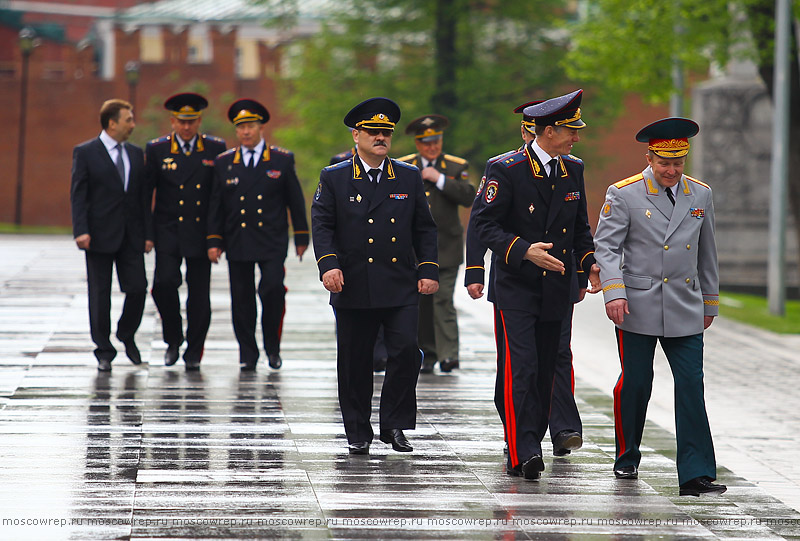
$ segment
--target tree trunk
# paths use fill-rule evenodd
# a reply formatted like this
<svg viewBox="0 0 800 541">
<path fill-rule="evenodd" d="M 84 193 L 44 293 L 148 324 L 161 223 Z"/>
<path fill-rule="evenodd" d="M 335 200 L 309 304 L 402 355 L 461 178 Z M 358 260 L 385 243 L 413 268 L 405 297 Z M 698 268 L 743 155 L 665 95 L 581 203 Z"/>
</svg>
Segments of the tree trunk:
<svg viewBox="0 0 800 541">
<path fill-rule="evenodd" d="M 454 116 L 449 113 L 458 109 L 458 99 L 456 89 L 456 69 L 457 61 L 456 44 L 458 15 L 459 9 L 457 0 L 436 0 L 434 32 L 435 49 L 434 54 L 435 88 L 431 99 L 432 113 Z"/>
</svg>

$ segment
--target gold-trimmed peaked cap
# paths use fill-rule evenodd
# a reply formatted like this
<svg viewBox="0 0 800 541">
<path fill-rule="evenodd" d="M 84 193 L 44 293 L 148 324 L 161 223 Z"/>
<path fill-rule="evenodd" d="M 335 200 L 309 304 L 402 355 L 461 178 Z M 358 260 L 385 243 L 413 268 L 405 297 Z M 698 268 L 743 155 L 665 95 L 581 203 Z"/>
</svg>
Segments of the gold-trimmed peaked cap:
<svg viewBox="0 0 800 541">
<path fill-rule="evenodd" d="M 262 124 L 268 123 L 270 116 L 267 108 L 257 101 L 252 99 L 239 99 L 232 104 L 228 110 L 228 118 L 235 126 L 247 122 L 259 122 Z"/>
<path fill-rule="evenodd" d="M 535 122 L 535 118 L 525 114 L 524 111 L 527 108 L 541 103 L 545 100 L 535 100 L 528 102 L 524 103 L 516 107 L 512 112 L 519 114 L 523 114 L 523 118 L 521 124 L 529 133 L 534 134 Z"/>
<path fill-rule="evenodd" d="M 699 125 L 691 119 L 676 117 L 668 117 L 656 121 L 646 126 L 639 131 L 636 136 L 636 141 L 648 143 L 648 149 L 663 158 L 677 158 L 687 156 L 690 146 L 688 139 L 696 135 L 699 131 Z"/>
<path fill-rule="evenodd" d="M 388 129 L 393 130 L 400 118 L 401 114 L 399 106 L 391 99 L 380 97 L 375 97 L 364 101 L 352 108 L 344 118 L 344 124 L 352 129 Z"/>
<path fill-rule="evenodd" d="M 448 118 L 442 115 L 434 114 L 430 114 L 415 119 L 409 123 L 405 129 L 405 133 L 409 135 L 413 133 L 416 140 L 423 142 L 431 142 L 442 138 L 443 133 L 450 123 Z"/>
<path fill-rule="evenodd" d="M 200 95 L 195 93 L 179 93 L 168 98 L 164 103 L 164 108 L 172 112 L 172 116 L 180 120 L 193 120 L 199 118 L 202 114 L 202 110 L 208 107 L 208 103 L 207 99 Z"/>
<path fill-rule="evenodd" d="M 581 111 L 580 106 L 582 99 L 582 88 L 571 93 L 558 97 L 546 100 L 540 103 L 526 107 L 522 110 L 524 115 L 532 118 L 536 125 L 543 126 L 562 126 L 575 129 L 580 129 L 587 126 L 581 118 Z"/>
</svg>

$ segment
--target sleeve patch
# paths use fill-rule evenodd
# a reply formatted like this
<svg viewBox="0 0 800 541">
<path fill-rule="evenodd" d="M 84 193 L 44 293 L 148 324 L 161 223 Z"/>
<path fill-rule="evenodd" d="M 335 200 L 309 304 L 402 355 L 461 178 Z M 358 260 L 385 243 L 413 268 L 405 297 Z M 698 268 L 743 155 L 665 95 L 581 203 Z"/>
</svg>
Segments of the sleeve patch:
<svg viewBox="0 0 800 541">
<path fill-rule="evenodd" d="M 316 199 L 314 200 L 319 200 L 321 196 L 322 192 L 322 183 L 320 182 L 315 192 L 314 198 Z"/>
<path fill-rule="evenodd" d="M 495 180 L 491 180 L 486 183 L 485 190 L 485 194 L 484 196 L 486 203 L 491 203 L 496 197 L 498 193 L 499 187 L 499 183 Z"/>
<path fill-rule="evenodd" d="M 611 215 L 611 211 L 612 207 L 611 206 L 611 202 L 607 200 L 604 204 L 603 208 L 602 209 L 602 214 L 604 217 L 608 217 Z"/>
</svg>

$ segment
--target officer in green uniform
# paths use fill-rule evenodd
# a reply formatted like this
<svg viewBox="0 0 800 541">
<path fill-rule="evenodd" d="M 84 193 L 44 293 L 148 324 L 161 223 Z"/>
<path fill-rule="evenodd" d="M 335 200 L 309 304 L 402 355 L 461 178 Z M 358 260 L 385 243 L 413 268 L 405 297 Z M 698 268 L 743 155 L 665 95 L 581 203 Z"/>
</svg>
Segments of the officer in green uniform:
<svg viewBox="0 0 800 541">
<path fill-rule="evenodd" d="M 417 166 L 421 172 L 430 209 L 438 230 L 439 278 L 439 291 L 432 296 L 420 296 L 418 342 L 424 356 L 421 372 L 432 373 L 437 360 L 443 373 L 459 367 L 459 341 L 457 315 L 453 302 L 453 296 L 459 267 L 463 262 L 463 228 L 459 214 L 459 206 L 469 207 L 474 202 L 475 188 L 469 182 L 467 161 L 459 157 L 442 153 L 444 131 L 450 123 L 443 115 L 429 114 L 411 121 L 406 128 L 406 134 L 414 134 L 418 153 L 405 156 L 398 159 Z"/>
</svg>

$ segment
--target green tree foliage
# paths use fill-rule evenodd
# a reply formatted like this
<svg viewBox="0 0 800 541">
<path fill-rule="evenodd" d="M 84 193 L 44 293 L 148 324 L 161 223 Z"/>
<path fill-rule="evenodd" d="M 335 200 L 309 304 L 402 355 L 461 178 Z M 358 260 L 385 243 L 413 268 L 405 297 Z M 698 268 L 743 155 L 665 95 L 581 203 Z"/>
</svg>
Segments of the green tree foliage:
<svg viewBox="0 0 800 541">
<path fill-rule="evenodd" d="M 468 158 L 478 170 L 488 157 L 519 145 L 519 117 L 511 111 L 522 102 L 571 90 L 559 62 L 566 51 L 567 34 L 558 28 L 569 14 L 557 0 L 496 1 L 492 0 L 349 0 L 340 3 L 322 23 L 321 31 L 306 39 L 288 45 L 283 52 L 286 66 L 282 76 L 282 115 L 289 115 L 293 120 L 275 134 L 277 142 L 298 152 L 298 173 L 309 184 L 315 184 L 320 168 L 326 165 L 330 157 L 352 146 L 352 138 L 341 120 L 352 106 L 368 97 L 385 96 L 397 101 L 403 111 L 391 152 L 394 157 L 414 150 L 413 139 L 402 132 L 411 119 L 429 113 L 447 114 L 452 124 L 445 136 L 445 151 Z"/>
<path fill-rule="evenodd" d="M 587 15 L 571 27 L 572 47 L 565 59 L 566 70 L 573 77 L 595 86 L 598 91 L 606 96 L 606 103 L 621 104 L 623 93 L 634 92 L 653 102 L 666 102 L 676 89 L 670 73 L 676 64 L 689 74 L 705 72 L 713 61 L 723 67 L 732 56 L 753 60 L 769 93 L 773 94 L 775 0 L 675 0 L 668 2 L 653 0 L 588 0 Z M 790 161 L 789 200 L 794 213 L 797 233 L 800 240 L 800 72 L 798 68 L 797 41 L 793 35 L 791 64 Z M 800 13 L 800 0 L 792 0 L 795 19 Z"/>
</svg>

